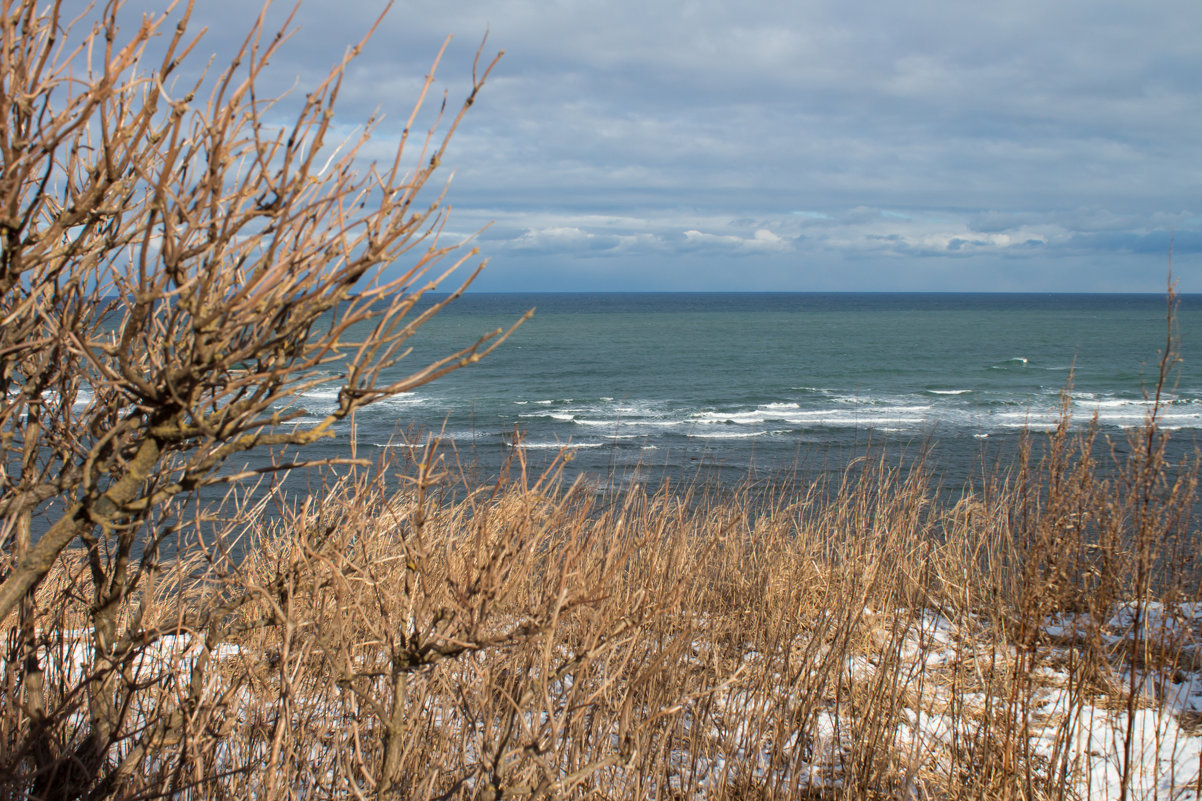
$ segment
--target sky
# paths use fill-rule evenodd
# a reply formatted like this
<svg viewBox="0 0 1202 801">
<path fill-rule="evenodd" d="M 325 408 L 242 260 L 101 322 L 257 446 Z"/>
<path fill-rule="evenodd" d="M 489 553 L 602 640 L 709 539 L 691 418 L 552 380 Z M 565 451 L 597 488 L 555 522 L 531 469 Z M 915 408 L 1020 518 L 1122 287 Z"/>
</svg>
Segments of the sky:
<svg viewBox="0 0 1202 801">
<path fill-rule="evenodd" d="M 993 4 L 940 1 L 758 0 L 409 0 L 393 6 L 350 71 L 335 121 L 349 131 L 377 110 L 385 115 L 372 146 L 387 154 L 446 35 L 454 37 L 436 72 L 436 87 L 457 104 L 468 90 L 474 53 L 487 33 L 486 54 L 505 53 L 447 152 L 449 233 L 474 237 L 488 266 L 474 288 L 494 291 L 976 291 L 1163 292 L 1171 262 L 1178 291 L 1202 292 L 1202 5 L 1196 0 L 1014 0 Z M 264 88 L 303 94 L 373 23 L 385 6 L 376 0 L 308 1 L 295 13 L 295 32 L 273 64 Z M 190 28 L 209 28 L 200 50 L 228 60 L 254 15 L 241 0 L 197 0 Z M 152 1 L 130 0 L 130 25 Z M 293 6 L 278 2 L 270 19 L 281 19 Z"/>
</svg>

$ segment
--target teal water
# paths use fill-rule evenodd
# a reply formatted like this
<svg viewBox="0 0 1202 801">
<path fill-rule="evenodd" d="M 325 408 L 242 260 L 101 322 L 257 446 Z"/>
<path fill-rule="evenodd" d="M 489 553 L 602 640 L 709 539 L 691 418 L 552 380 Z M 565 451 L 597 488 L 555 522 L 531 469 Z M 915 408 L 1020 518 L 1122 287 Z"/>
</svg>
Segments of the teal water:
<svg viewBox="0 0 1202 801">
<path fill-rule="evenodd" d="M 837 470 L 870 443 L 899 450 L 927 443 L 943 479 L 956 484 L 990 453 L 1006 452 L 1023 428 L 1046 429 L 1056 421 L 1061 391 L 1072 382 L 1072 414 L 1081 425 L 1096 415 L 1104 432 L 1116 438 L 1146 417 L 1166 334 L 1166 299 L 1145 295 L 801 294 L 469 294 L 432 320 L 414 341 L 415 351 L 396 371 L 413 369 L 495 327 L 505 327 L 531 307 L 536 315 L 482 363 L 360 413 L 356 424 L 359 446 L 396 447 L 402 432 L 440 430 L 465 461 L 492 473 L 519 447 L 537 467 L 566 445 L 575 451 L 571 473 L 600 478 L 628 474 L 660 475 L 701 468 L 733 482 L 753 470 L 769 474 L 796 466 Z M 1160 419 L 1181 448 L 1191 447 L 1202 418 L 1202 296 L 1184 296 L 1176 311 L 1176 342 L 1180 356 Z M 315 391 L 301 401 L 316 417 L 333 403 L 334 394 Z"/>
</svg>

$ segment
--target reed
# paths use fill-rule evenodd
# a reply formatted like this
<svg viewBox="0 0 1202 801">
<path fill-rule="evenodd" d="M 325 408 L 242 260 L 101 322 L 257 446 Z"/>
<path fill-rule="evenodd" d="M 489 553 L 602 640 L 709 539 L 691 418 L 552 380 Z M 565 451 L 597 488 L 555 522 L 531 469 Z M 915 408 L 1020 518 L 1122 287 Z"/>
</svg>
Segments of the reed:
<svg viewBox="0 0 1202 801">
<path fill-rule="evenodd" d="M 563 483 L 558 468 L 528 476 L 520 457 L 505 478 L 485 488 L 458 483 L 435 439 L 376 470 L 351 472 L 293 508 L 227 525 L 137 598 L 144 621 L 185 608 L 224 611 L 207 632 L 147 640 L 119 670 L 137 702 L 127 719 L 135 730 L 174 715 L 179 733 L 127 752 L 115 741 L 112 758 L 131 762 L 116 796 L 498 798 L 1011 798 L 1148 797 L 1197 789 L 1197 762 L 1183 771 L 1180 753 L 1198 754 L 1197 713 L 1182 701 L 1199 684 L 1197 530 L 1188 524 L 1196 483 L 1196 464 L 1166 464 L 1154 413 L 1116 462 L 1095 429 L 1073 433 L 1066 414 L 1061 426 L 951 504 L 937 496 L 928 466 L 904 470 L 880 456 L 833 488 L 774 494 L 750 486 L 720 495 L 689 489 L 631 487 L 607 496 Z M 86 679 L 100 669 L 84 646 L 87 599 L 78 595 L 87 560 L 65 560 L 38 592 L 38 635 L 48 653 L 46 729 L 32 732 L 6 699 L 0 722 L 5 797 L 25 797 L 34 778 L 21 767 L 47 737 L 64 744 L 75 736 Z"/>
</svg>

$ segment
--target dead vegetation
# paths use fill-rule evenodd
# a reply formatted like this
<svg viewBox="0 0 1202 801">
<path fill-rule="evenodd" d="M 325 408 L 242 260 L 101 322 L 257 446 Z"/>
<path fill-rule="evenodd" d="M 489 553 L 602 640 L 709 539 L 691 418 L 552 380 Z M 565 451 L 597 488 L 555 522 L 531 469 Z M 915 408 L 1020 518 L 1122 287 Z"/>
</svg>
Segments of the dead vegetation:
<svg viewBox="0 0 1202 801">
<path fill-rule="evenodd" d="M 937 503 L 922 470 L 905 474 L 881 460 L 830 496 L 764 498 L 746 491 L 706 500 L 667 487 L 651 495 L 636 486 L 608 496 L 561 484 L 556 471 L 522 478 L 520 465 L 494 487 L 457 486 L 433 440 L 404 463 L 349 475 L 284 514 L 229 525 L 216 549 L 190 543 L 191 558 L 163 566 L 156 588 L 129 598 L 147 635 L 118 673 L 138 702 L 126 718 L 132 741 L 167 715 L 180 722 L 138 752 L 113 742 L 110 759 L 130 765 L 119 795 L 228 797 L 929 798 L 1082 798 L 1108 792 L 1147 797 L 1147 724 L 1161 727 L 1157 748 L 1197 752 L 1194 727 L 1202 681 L 1196 669 L 1199 617 L 1192 590 L 1197 567 L 1178 550 L 1188 532 L 1162 528 L 1146 549 L 1129 526 L 1140 510 L 1183 524 L 1193 472 L 1174 478 L 1159 464 L 1161 494 L 1134 509 L 1123 507 L 1124 472 L 1082 474 L 1088 439 L 1063 428 L 1051 436 L 1042 465 L 1028 464 L 951 507 Z M 37 735 L 7 706 L 7 791 L 16 798 L 37 775 L 22 771 L 41 737 L 66 745 L 87 731 L 78 707 L 86 680 L 98 671 L 87 631 L 86 560 L 73 549 L 39 590 L 39 644 L 53 668 L 44 673 L 52 725 Z M 1065 530 L 1063 508 L 1118 517 L 1110 552 L 1098 526 Z M 210 631 L 198 630 L 180 617 L 180 610 L 209 609 Z M 1187 775 L 1156 773 L 1184 792 L 1198 779 L 1196 762 Z M 1076 480 L 1056 483 L 1054 460 L 1062 457 Z M 7 663 L 7 681 L 19 688 L 19 665 Z M 1111 501 L 1080 497 L 1087 485 Z"/>
<path fill-rule="evenodd" d="M 253 26 L 241 59 L 207 83 L 179 87 L 175 74 L 197 41 L 162 16 L 122 37 L 114 3 L 95 22 L 64 20 L 62 4 L 4 1 L 0 203 L 0 468 L 0 798 L 847 798 L 1048 798 L 1198 796 L 1199 614 L 1194 462 L 1167 463 L 1157 410 L 1174 361 L 1167 345 L 1146 422 L 1119 451 L 1066 423 L 949 505 L 931 485 L 928 465 L 904 471 L 881 456 L 833 488 L 707 493 L 691 487 L 599 493 L 563 482 L 558 467 L 530 476 L 520 459 L 493 485 L 464 484 L 434 439 L 378 465 L 304 450 L 361 407 L 419 385 L 485 354 L 501 333 L 388 381 L 412 333 L 438 309 L 417 306 L 432 267 L 453 250 L 440 243 L 440 195 L 426 188 L 461 113 L 389 164 L 361 170 L 355 155 L 372 131 L 336 150 L 327 140 L 345 61 L 298 105 L 294 124 L 267 123 L 273 103 L 254 96 L 254 81 L 283 40 Z M 337 411 L 308 422 L 294 398 L 319 384 L 338 391 Z M 300 497 L 284 493 L 282 475 L 310 469 L 319 487 Z M 161 64 L 142 63 L 153 35 L 165 42 Z M 393 279 L 381 270 L 405 256 L 412 266 Z M 230 461 L 251 451 L 264 456 L 253 470 Z M 489 68 L 482 69 L 462 107 L 470 105 Z"/>
</svg>

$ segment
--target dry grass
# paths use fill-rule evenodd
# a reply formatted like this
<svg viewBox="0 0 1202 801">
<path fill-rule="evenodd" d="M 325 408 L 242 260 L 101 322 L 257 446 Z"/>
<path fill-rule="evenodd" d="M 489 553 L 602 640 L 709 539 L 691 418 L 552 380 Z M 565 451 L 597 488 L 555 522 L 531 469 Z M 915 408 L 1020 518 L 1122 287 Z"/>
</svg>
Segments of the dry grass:
<svg viewBox="0 0 1202 801">
<path fill-rule="evenodd" d="M 1010 472 L 953 505 L 938 503 L 922 469 L 904 473 L 880 460 L 834 491 L 780 498 L 741 490 L 719 498 L 635 487 L 606 498 L 563 484 L 555 470 L 535 478 L 516 466 L 509 479 L 487 488 L 456 487 L 432 443 L 408 464 L 350 476 L 284 514 L 230 527 L 187 564 L 166 566 L 155 590 L 143 590 L 142 638 L 119 671 L 145 688 L 126 723 L 133 730 L 166 715 L 190 715 L 182 733 L 136 754 L 113 742 L 111 758 L 136 761 L 119 796 L 499 798 L 1080 798 L 1105 777 L 1082 738 L 1101 721 L 1112 740 L 1119 794 L 1139 795 L 1143 719 L 1174 720 L 1170 690 L 1197 669 L 1196 591 L 1197 532 L 1186 526 L 1196 472 L 1134 447 L 1138 463 L 1103 472 L 1093 460 L 1097 443 L 1064 427 L 1052 436 L 1038 465 L 1027 450 Z M 39 637 L 50 653 L 50 729 L 36 734 L 17 712 L 16 665 L 5 665 L 3 794 L 18 798 L 37 779 L 20 772 L 30 750 L 46 743 L 69 755 L 85 676 L 103 668 L 88 661 L 80 601 L 71 590 L 87 566 L 68 560 L 41 589 Z M 182 592 L 204 626 L 156 617 L 154 609 L 175 610 Z M 1171 746 L 1189 746 L 1197 713 L 1185 710 Z M 229 557 L 235 537 L 246 558 Z"/>
</svg>

